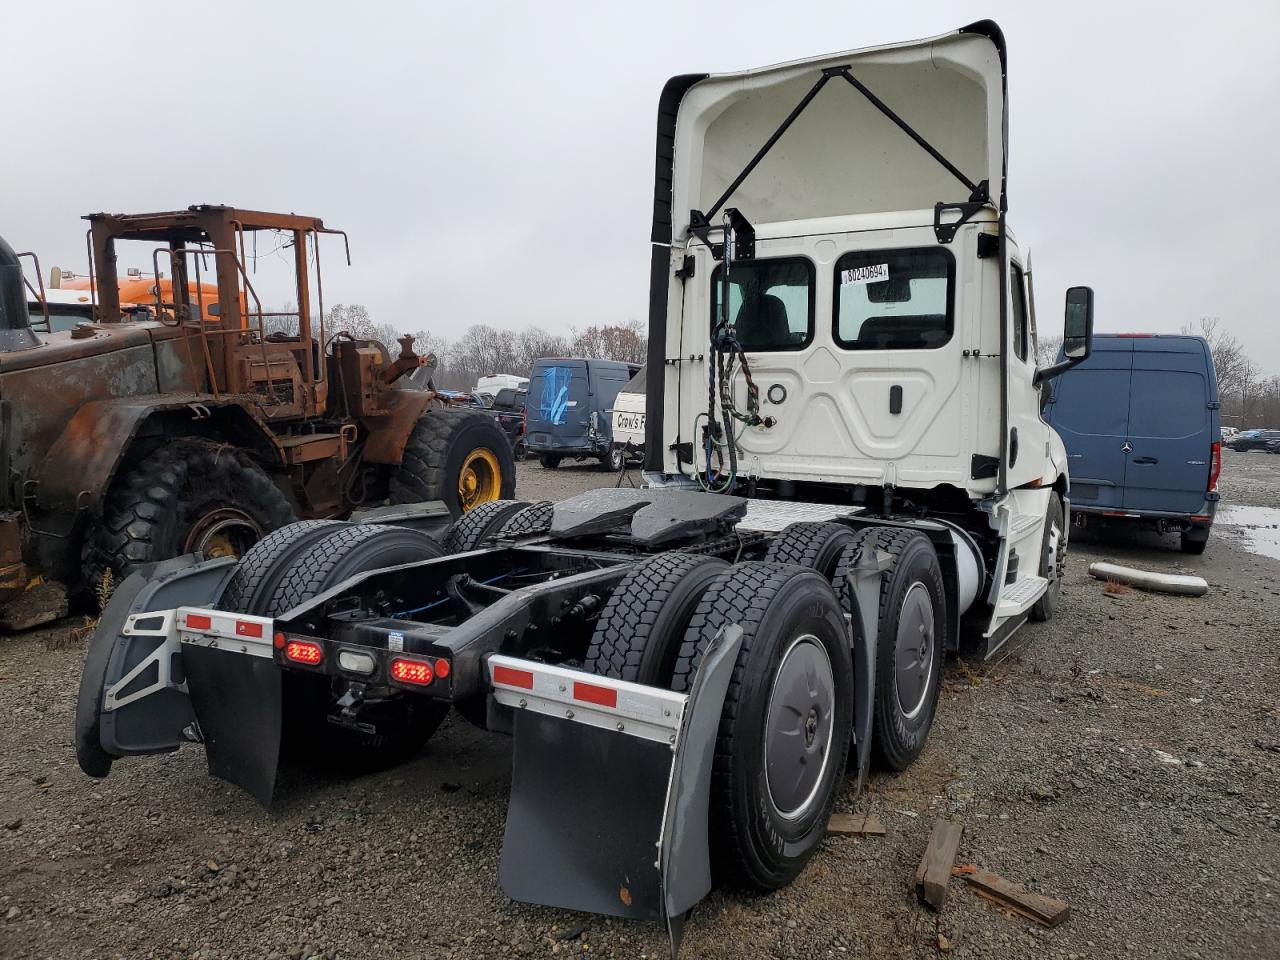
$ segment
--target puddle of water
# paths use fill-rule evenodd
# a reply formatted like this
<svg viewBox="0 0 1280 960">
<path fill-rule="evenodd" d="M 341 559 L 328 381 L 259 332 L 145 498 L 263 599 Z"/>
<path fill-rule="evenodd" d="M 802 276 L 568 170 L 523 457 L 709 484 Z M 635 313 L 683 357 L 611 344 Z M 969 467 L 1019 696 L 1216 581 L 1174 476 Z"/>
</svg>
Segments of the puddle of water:
<svg viewBox="0 0 1280 960">
<path fill-rule="evenodd" d="M 1263 507 L 1244 505 L 1223 505 L 1215 515 L 1215 523 L 1238 527 L 1244 539 L 1245 549 L 1258 555 L 1280 560 L 1280 508 Z"/>
</svg>

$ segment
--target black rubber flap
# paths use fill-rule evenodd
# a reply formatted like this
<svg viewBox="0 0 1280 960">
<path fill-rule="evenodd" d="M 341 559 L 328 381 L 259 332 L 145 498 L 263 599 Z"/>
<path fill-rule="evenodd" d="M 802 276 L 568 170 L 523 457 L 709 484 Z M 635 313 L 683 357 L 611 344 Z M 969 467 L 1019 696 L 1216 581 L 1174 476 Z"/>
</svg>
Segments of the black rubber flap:
<svg viewBox="0 0 1280 960">
<path fill-rule="evenodd" d="M 113 759 L 125 756 L 174 751 L 184 740 L 183 731 L 194 720 L 187 694 L 176 686 L 165 687 L 110 712 L 102 712 L 105 691 L 154 655 L 164 640 L 153 636 L 127 636 L 122 632 L 130 614 L 169 609 L 183 605 L 206 606 L 218 599 L 236 564 L 232 557 L 198 563 L 195 556 L 189 555 L 142 567 L 117 586 L 93 634 L 82 673 L 75 720 L 76 756 L 83 771 L 93 777 L 107 776 Z M 151 662 L 122 693 L 127 694 L 154 684 L 158 677 L 159 664 Z M 185 676 L 180 655 L 167 657 L 174 685 L 181 684 Z"/>
<path fill-rule="evenodd" d="M 282 713 L 281 672 L 272 659 L 184 643 L 183 653 L 192 703 L 204 741 L 210 773 L 243 788 L 264 805 L 269 805 L 272 799 L 280 752 Z"/>
<path fill-rule="evenodd" d="M 729 529 L 745 515 L 747 503 L 743 498 L 670 488 L 637 489 L 623 488 L 601 488 L 585 492 L 555 505 L 550 535 L 555 538 L 564 539 L 606 533 L 621 533 L 644 545 L 655 546 L 671 541 Z"/>
<path fill-rule="evenodd" d="M 663 914 L 657 849 L 673 755 L 669 745 L 553 717 L 517 710 L 514 727 L 513 776 L 500 868 L 502 888 L 514 900 L 634 919 L 660 919 Z"/>
</svg>

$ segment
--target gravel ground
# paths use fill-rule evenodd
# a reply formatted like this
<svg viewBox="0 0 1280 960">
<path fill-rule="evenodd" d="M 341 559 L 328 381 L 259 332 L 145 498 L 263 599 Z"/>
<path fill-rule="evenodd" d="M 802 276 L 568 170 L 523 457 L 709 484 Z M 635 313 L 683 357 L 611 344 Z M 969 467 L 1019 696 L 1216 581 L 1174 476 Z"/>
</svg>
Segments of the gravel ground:
<svg viewBox="0 0 1280 960">
<path fill-rule="evenodd" d="M 1031 624 L 990 662 L 950 661 L 938 718 L 925 753 L 907 774 L 875 774 L 861 797 L 846 791 L 837 809 L 875 813 L 889 828 L 884 839 L 830 839 L 795 885 L 769 897 L 716 892 L 696 910 L 687 928 L 684 957 L 1274 957 L 1280 930 L 1280 678 L 1280 562 L 1244 553 L 1239 528 L 1218 527 L 1203 557 L 1182 556 L 1173 537 L 1074 541 L 1059 615 L 1051 624 Z M 494 957 L 567 955 L 654 958 L 666 953 L 657 925 L 624 923 L 506 902 L 496 878 L 509 778 L 509 743 L 453 718 L 416 761 L 384 774 L 347 782 L 296 772 L 276 809 L 267 813 L 237 789 L 206 776 L 200 748 L 123 763 L 107 781 L 89 781 L 76 767 L 69 737 L 83 647 L 64 642 L 65 626 L 0 642 L 0 958 Z M 1071 903 L 1072 918 L 1050 931 L 1003 913 L 955 881 L 940 916 L 916 906 L 910 884 L 934 817 L 945 813 L 966 826 L 959 857 Z M 1136 592 L 1112 600 L 1086 574 L 1087 562 L 1101 557 L 1205 575 L 1212 591 L 1198 600 Z M 1227 502 L 1280 506 L 1280 457 L 1227 454 L 1222 487 Z M 613 479 L 595 467 L 567 465 L 550 472 L 532 463 L 521 466 L 519 495 L 554 498 Z"/>
</svg>

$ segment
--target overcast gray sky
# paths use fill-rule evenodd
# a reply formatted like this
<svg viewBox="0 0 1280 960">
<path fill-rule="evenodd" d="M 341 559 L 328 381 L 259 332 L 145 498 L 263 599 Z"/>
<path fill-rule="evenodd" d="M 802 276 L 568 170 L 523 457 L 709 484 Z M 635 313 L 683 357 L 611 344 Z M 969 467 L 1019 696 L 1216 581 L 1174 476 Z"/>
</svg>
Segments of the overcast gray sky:
<svg viewBox="0 0 1280 960">
<path fill-rule="evenodd" d="M 336 246 L 324 261 L 326 302 L 364 302 L 377 320 L 454 337 L 472 322 L 567 329 L 646 315 L 656 100 L 666 78 L 681 72 L 734 70 L 843 49 L 937 34 L 987 16 L 1000 22 L 1009 43 L 1011 225 L 1034 254 L 1041 328 L 1059 328 L 1063 288 L 1076 282 L 1095 286 L 1099 330 L 1173 331 L 1203 315 L 1218 315 L 1270 373 L 1279 373 L 1274 229 L 1280 224 L 1280 57 L 1275 56 L 1280 3 L 805 3 L 751 2 L 468 4 L 220 2 L 207 4 L 40 3 L 6 9 L 6 175 L 0 231 L 16 249 L 36 249 L 45 265 L 84 266 L 82 215 L 91 211 L 139 212 L 205 202 L 313 214 L 351 233 L 354 267 L 339 267 Z"/>
</svg>

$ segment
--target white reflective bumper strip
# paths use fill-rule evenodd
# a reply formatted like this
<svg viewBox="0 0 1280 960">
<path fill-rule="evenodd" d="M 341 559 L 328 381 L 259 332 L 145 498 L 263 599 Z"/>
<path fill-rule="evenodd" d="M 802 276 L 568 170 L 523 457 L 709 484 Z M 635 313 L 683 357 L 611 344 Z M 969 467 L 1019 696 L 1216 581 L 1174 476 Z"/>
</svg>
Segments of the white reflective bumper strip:
<svg viewBox="0 0 1280 960">
<path fill-rule="evenodd" d="M 658 742 L 674 743 L 688 699 L 687 695 L 639 684 L 607 678 L 581 671 L 496 654 L 488 660 L 489 679 L 497 703 L 516 709 L 524 709 Z M 593 693 L 578 687 L 579 696 L 575 696 L 575 684 L 613 693 L 617 698 L 614 706 L 581 698 Z M 532 676 L 532 687 L 496 679 L 509 671 Z M 595 700 L 603 699 L 596 693 Z"/>
<path fill-rule="evenodd" d="M 175 622 L 174 626 L 180 642 L 270 659 L 273 655 L 274 619 L 240 614 L 231 614 L 213 609 L 183 607 L 174 611 Z M 187 625 L 189 615 L 209 618 L 209 627 L 192 628 Z"/>
</svg>

